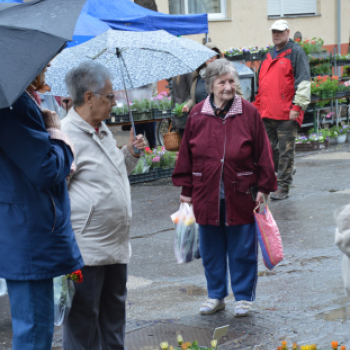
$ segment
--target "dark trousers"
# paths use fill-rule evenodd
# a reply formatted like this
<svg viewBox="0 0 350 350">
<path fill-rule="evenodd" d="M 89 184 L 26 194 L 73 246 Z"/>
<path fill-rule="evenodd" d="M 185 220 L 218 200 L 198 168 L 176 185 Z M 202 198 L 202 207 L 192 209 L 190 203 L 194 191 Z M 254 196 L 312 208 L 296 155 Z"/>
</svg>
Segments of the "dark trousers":
<svg viewBox="0 0 350 350">
<path fill-rule="evenodd" d="M 220 299 L 225 298 L 228 294 L 228 262 L 232 290 L 237 301 L 243 300 L 250 301 L 255 300 L 255 293 L 258 276 L 258 267 L 257 263 L 258 251 L 258 246 L 255 228 L 255 223 L 243 225 L 225 226 L 225 201 L 221 199 L 220 214 L 220 226 L 206 225 L 199 225 L 200 241 L 200 251 L 207 281 L 208 297 L 212 299 Z"/>
<path fill-rule="evenodd" d="M 156 136 L 156 122 L 149 122 L 151 123 L 147 123 L 135 124 L 135 128 L 136 134 L 142 134 L 146 136 L 149 146 L 152 149 L 157 147 Z"/>
<path fill-rule="evenodd" d="M 54 328 L 54 312 L 53 289 L 53 279 L 47 279 L 35 281 L 20 281 L 6 280 L 10 302 L 13 334 L 12 350 L 51 350 Z"/>
<path fill-rule="evenodd" d="M 80 284 L 75 283 L 76 291 L 73 301 L 72 307 L 67 319 L 63 326 L 63 350 L 124 350 L 126 314 L 125 304 L 126 298 L 127 264 L 112 264 L 114 265 L 94 266 L 86 266 L 81 269 L 83 276 L 83 282 Z"/>
<path fill-rule="evenodd" d="M 264 118 L 263 121 L 272 147 L 275 167 L 275 171 L 277 174 L 278 187 L 288 191 L 293 179 L 293 174 L 295 150 L 295 140 L 298 128 L 298 122 L 291 120 L 275 120 Z"/>
</svg>

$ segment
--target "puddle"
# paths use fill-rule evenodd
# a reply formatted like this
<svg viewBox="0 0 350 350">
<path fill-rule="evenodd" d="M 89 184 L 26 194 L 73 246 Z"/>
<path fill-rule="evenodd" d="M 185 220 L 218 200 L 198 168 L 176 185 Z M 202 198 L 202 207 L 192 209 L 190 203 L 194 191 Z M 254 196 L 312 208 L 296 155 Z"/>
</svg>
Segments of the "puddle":
<svg viewBox="0 0 350 350">
<path fill-rule="evenodd" d="M 179 289 L 181 293 L 186 293 L 189 295 L 207 295 L 207 289 L 205 288 L 193 285 L 187 285 L 189 286 L 184 286 L 184 287 Z"/>
<path fill-rule="evenodd" d="M 315 318 L 318 319 L 322 319 L 328 321 L 342 321 L 344 322 L 350 319 L 350 305 L 347 305 L 347 306 L 336 309 L 331 310 L 327 310 L 323 312 L 316 315 Z"/>
</svg>

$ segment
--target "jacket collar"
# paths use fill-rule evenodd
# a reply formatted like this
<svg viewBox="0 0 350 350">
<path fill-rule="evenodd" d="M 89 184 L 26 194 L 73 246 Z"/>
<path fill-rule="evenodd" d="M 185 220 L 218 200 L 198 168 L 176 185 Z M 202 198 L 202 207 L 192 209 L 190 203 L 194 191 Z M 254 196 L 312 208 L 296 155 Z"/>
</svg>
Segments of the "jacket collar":
<svg viewBox="0 0 350 350">
<path fill-rule="evenodd" d="M 235 115 L 242 114 L 242 99 L 239 95 L 235 95 L 234 100 L 230 109 L 227 114 L 226 113 L 225 119 L 231 116 Z M 203 114 L 205 114 L 215 116 L 215 114 L 210 102 L 210 94 L 206 99 L 202 107 L 201 112 Z"/>
<path fill-rule="evenodd" d="M 78 127 L 82 130 L 91 134 L 97 133 L 98 132 L 75 111 L 74 107 L 72 107 L 69 111 L 66 117 L 70 120 Z M 109 133 L 109 129 L 108 128 L 104 122 L 100 123 L 99 131 L 100 135 L 102 133 L 108 134 Z"/>
</svg>

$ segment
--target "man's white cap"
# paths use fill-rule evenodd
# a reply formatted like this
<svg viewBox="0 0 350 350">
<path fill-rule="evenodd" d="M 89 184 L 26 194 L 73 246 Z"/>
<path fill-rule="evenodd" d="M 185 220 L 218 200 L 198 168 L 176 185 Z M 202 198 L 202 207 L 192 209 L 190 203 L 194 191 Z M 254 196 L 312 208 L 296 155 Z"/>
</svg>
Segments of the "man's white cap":
<svg viewBox="0 0 350 350">
<path fill-rule="evenodd" d="M 283 20 L 278 20 L 274 22 L 271 27 L 270 30 L 284 31 L 290 28 L 287 21 Z"/>
</svg>

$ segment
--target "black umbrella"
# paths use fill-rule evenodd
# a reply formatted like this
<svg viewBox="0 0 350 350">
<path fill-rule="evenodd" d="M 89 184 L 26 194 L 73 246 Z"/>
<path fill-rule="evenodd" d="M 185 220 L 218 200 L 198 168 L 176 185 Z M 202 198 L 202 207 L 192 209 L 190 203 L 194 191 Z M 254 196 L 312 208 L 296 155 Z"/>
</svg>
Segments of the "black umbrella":
<svg viewBox="0 0 350 350">
<path fill-rule="evenodd" d="M 75 25 L 84 4 L 86 0 L 36 0 L 13 6 L 0 11 L 0 46 L 1 50 L 0 59 L 0 109 L 8 107 L 12 105 L 53 57 L 63 48 L 66 42 L 72 40 Z"/>
</svg>

